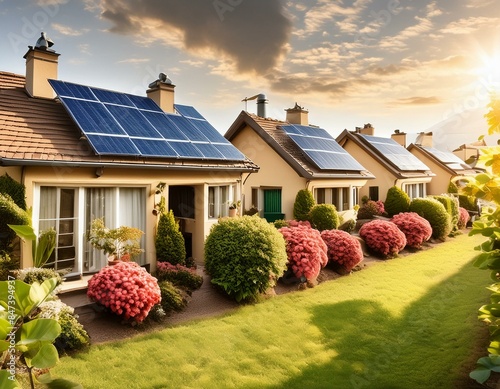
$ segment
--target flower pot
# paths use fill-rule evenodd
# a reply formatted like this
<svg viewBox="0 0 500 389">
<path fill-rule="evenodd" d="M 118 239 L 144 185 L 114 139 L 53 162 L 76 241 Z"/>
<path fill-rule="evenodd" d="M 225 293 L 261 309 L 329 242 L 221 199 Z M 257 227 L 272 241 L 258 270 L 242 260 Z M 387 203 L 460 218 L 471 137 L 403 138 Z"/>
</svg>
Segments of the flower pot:
<svg viewBox="0 0 500 389">
<path fill-rule="evenodd" d="M 229 217 L 236 217 L 237 213 L 237 209 L 229 209 Z"/>
</svg>

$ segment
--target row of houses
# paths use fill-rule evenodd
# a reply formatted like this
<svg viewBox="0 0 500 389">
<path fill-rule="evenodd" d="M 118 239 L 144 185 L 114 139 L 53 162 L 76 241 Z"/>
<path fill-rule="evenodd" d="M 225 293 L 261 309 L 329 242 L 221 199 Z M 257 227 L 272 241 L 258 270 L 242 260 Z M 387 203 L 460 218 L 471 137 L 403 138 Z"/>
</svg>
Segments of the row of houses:
<svg viewBox="0 0 500 389">
<path fill-rule="evenodd" d="M 139 261 L 143 264 L 155 265 L 154 237 L 157 219 L 154 209 L 163 194 L 178 220 L 186 241 L 187 254 L 202 263 L 205 238 L 218 218 L 228 216 L 229 203 L 240 202 L 240 212 L 253 206 L 268 220 L 292 218 L 295 195 L 302 188 L 311 190 L 317 202 L 334 204 L 340 212 L 350 212 L 363 196 L 383 200 L 388 189 L 396 184 L 413 197 L 445 192 L 450 179 L 456 175 L 471 174 L 475 171 L 451 153 L 434 150 L 429 140 L 430 134 L 421 134 L 421 139 L 407 147 L 404 133 L 395 133 L 392 138 L 377 137 L 371 125 L 342 133 L 335 139 L 326 130 L 309 124 L 307 111 L 297 105 L 287 110 L 285 121 L 271 119 L 265 114 L 266 97 L 259 95 L 257 115 L 242 110 L 223 137 L 194 107 L 175 104 L 175 85 L 163 74 L 151 82 L 145 96 L 137 96 L 59 80 L 57 75 L 59 54 L 52 50 L 44 39 L 39 39 L 35 47 L 30 47 L 24 57 L 26 61 L 25 75 L 0 72 L 0 174 L 7 174 L 25 185 L 27 203 L 33 210 L 33 226 L 38 232 L 52 227 L 57 231 L 57 246 L 53 263 L 56 268 L 72 268 L 71 275 L 76 277 L 97 271 L 108 263 L 103 254 L 92 249 L 86 241 L 85 234 L 94 218 L 103 217 L 108 227 L 126 225 L 140 228 L 145 234 L 141 245 L 145 250 Z M 23 249 L 22 267 L 31 266 L 30 250 Z M 160 194 L 157 187 L 164 182 L 165 190 Z"/>
</svg>

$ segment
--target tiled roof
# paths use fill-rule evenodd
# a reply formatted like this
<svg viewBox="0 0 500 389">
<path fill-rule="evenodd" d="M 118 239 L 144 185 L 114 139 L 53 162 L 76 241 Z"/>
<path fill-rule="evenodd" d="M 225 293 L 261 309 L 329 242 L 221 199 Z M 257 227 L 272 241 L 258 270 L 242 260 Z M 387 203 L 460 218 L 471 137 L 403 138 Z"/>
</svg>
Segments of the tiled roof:
<svg viewBox="0 0 500 389">
<path fill-rule="evenodd" d="M 147 158 L 104 156 L 96 155 L 60 102 L 55 99 L 32 98 L 25 92 L 25 76 L 0 71 L 0 163 L 4 165 L 24 164 L 25 165 L 50 163 L 55 164 L 96 164 L 104 166 L 131 167 L 139 166 L 155 168 L 190 169 L 202 169 L 257 170 L 257 166 L 249 160 L 242 162 L 208 161 L 196 161 L 181 159 Z"/>
<path fill-rule="evenodd" d="M 289 124 L 288 122 L 267 118 L 263 118 L 248 112 L 242 111 L 231 127 L 224 136 L 231 141 L 244 126 L 248 125 L 254 129 L 266 142 L 271 147 L 301 176 L 307 178 L 373 178 L 372 174 L 366 170 L 362 171 L 327 170 L 319 169 L 306 158 L 304 153 L 280 127 Z"/>
</svg>

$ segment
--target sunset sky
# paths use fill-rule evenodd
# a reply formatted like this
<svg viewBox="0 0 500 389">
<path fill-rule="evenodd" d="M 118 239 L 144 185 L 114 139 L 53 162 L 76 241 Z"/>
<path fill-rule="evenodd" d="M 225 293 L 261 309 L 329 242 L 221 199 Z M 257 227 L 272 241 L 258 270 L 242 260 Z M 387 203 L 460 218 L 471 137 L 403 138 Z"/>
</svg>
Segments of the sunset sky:
<svg viewBox="0 0 500 389">
<path fill-rule="evenodd" d="M 21 74 L 25 72 L 24 56 L 28 45 L 34 45 L 42 30 L 55 42 L 53 47 L 59 54 L 59 79 L 130 93 L 144 95 L 149 83 L 155 80 L 160 72 L 166 72 L 176 86 L 176 102 L 194 106 L 223 134 L 245 106 L 241 99 L 264 92 L 269 100 L 267 116 L 278 119 L 285 119 L 284 109 L 293 107 L 295 102 L 309 110 L 309 121 L 326 129 L 335 137 L 343 130 L 370 123 L 375 127 L 377 135 L 388 136 L 396 129 L 410 133 L 432 130 L 438 143 L 450 149 L 474 140 L 486 131 L 486 121 L 482 118 L 489 100 L 488 89 L 500 87 L 500 13 L 495 0 L 418 1 L 414 0 L 298 1 L 261 0 L 84 0 L 0 0 L 0 30 L 4 39 L 0 56 L 0 70 Z M 247 111 L 256 112 L 255 102 L 249 101 Z"/>
</svg>

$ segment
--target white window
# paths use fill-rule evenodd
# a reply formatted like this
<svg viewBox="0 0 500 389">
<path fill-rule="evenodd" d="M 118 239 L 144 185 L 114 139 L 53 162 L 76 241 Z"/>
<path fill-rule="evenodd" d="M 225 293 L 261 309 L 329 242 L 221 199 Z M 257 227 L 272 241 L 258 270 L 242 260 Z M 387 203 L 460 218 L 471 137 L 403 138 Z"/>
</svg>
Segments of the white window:
<svg viewBox="0 0 500 389">
<path fill-rule="evenodd" d="M 230 203 L 235 199 L 235 185 L 226 185 L 222 186 L 208 186 L 208 218 L 216 218 L 228 216 Z"/>
<path fill-rule="evenodd" d="M 343 187 L 339 188 L 318 188 L 314 189 L 314 197 L 317 204 L 333 204 L 338 211 L 348 210 L 350 202 L 349 196 L 350 192 L 348 187 Z"/>
<path fill-rule="evenodd" d="M 412 184 L 404 184 L 403 187 L 403 191 L 407 193 L 410 198 L 410 199 L 426 197 L 426 185 L 423 183 L 416 183 Z"/>
</svg>

